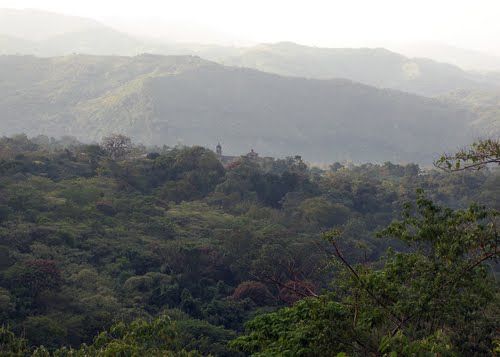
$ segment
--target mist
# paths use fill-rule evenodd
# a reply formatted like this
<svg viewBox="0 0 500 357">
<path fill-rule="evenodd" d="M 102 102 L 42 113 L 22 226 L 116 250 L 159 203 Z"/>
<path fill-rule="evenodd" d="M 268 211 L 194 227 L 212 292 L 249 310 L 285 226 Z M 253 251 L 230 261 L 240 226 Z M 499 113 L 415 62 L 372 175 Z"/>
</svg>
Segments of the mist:
<svg viewBox="0 0 500 357">
<path fill-rule="evenodd" d="M 494 0 L 484 0 L 479 2 L 444 0 L 439 2 L 428 0 L 413 2 L 392 0 L 372 1 L 327 1 L 316 0 L 305 3 L 300 1 L 255 1 L 250 4 L 242 1 L 219 0 L 211 3 L 197 0 L 181 1 L 143 1 L 139 3 L 134 1 L 89 1 L 81 2 L 18 0 L 1 0 L 0 7 L 13 8 L 33 8 L 95 19 L 122 31 L 137 35 L 181 41 L 220 44 L 244 45 L 253 43 L 290 41 L 306 45 L 326 47 L 383 47 L 417 43 L 436 43 L 493 54 L 500 55 L 500 25 L 497 20 L 497 15 L 500 11 L 500 4 Z"/>
</svg>

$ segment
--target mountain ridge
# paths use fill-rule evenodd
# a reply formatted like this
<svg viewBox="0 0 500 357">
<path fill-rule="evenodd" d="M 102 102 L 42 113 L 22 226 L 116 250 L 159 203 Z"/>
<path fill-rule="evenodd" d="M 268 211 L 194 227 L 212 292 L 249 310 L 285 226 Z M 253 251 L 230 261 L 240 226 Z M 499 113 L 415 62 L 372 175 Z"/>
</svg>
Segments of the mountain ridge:
<svg viewBox="0 0 500 357">
<path fill-rule="evenodd" d="M 428 59 L 408 57 L 384 48 L 325 48 L 300 45 L 292 42 L 283 42 L 263 44 L 252 47 L 234 47 L 166 42 L 155 39 L 140 38 L 114 29 L 94 20 L 52 13 L 15 11 L 15 22 L 0 11 L 0 34 L 1 54 L 32 54 L 45 57 L 67 55 L 77 53 L 100 55 L 109 55 L 132 56 L 143 53 L 153 53 L 163 55 L 196 55 L 229 66 L 248 67 L 263 71 L 287 76 L 304 77 L 319 79 L 344 78 L 377 87 L 395 89 L 426 96 L 439 96 L 459 90 L 497 90 L 500 86 L 500 79 L 494 75 L 464 71 L 457 66 Z M 4 35 L 22 37 L 25 33 L 37 35 L 26 40 L 7 39 Z"/>
<path fill-rule="evenodd" d="M 301 152 L 309 160 L 328 162 L 338 160 L 369 161 L 430 162 L 436 154 L 467 142 L 472 114 L 463 108 L 434 99 L 387 89 L 380 89 L 344 79 L 319 80 L 280 76 L 251 69 L 225 66 L 193 56 L 140 55 L 135 57 L 74 55 L 54 58 L 39 58 L 31 56 L 0 56 L 0 108 L 3 112 L 1 134 L 6 135 L 22 132 L 29 134 L 72 135 L 87 141 L 98 141 L 105 135 L 119 131 L 140 142 L 173 145 L 180 144 L 214 146 L 220 139 L 228 151 L 235 153 L 246 152 L 253 147 L 264 155 L 283 156 Z"/>
<path fill-rule="evenodd" d="M 439 62 L 425 58 L 410 58 L 384 48 L 324 48 L 300 45 L 290 42 L 280 42 L 278 43 L 262 44 L 243 50 L 239 55 L 223 61 L 224 64 L 258 69 L 267 72 L 288 76 L 305 77 L 318 79 L 339 78 L 345 78 L 381 88 L 388 88 L 400 90 L 427 96 L 435 96 L 462 89 L 484 89 L 497 88 L 500 84 L 496 79 L 488 78 L 464 71 L 457 66 Z"/>
</svg>

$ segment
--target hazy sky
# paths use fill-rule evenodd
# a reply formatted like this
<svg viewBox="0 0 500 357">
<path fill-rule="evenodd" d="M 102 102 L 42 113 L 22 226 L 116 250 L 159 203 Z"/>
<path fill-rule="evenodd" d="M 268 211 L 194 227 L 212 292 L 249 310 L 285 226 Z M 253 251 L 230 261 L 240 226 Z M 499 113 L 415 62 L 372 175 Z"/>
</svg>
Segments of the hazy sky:
<svg viewBox="0 0 500 357">
<path fill-rule="evenodd" d="M 139 33 L 154 36 L 173 37 L 172 27 L 186 29 L 187 37 L 178 40 L 223 41 L 227 43 L 291 41 L 318 46 L 374 46 L 405 42 L 441 42 L 460 47 L 475 49 L 500 54 L 500 0 L 310 0 L 304 1 L 284 0 L 86 0 L 0 0 L 0 7 L 15 8 L 34 8 L 93 18 Z"/>
</svg>

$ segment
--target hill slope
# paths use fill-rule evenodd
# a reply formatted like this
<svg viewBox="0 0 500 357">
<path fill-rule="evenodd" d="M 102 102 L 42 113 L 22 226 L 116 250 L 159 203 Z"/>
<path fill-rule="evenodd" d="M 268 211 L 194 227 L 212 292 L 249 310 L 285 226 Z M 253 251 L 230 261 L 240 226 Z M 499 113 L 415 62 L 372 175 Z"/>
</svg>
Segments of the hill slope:
<svg viewBox="0 0 500 357">
<path fill-rule="evenodd" d="M 229 65 L 247 67 L 282 75 L 321 79 L 344 78 L 378 87 L 396 89 L 427 96 L 434 96 L 461 89 L 486 89 L 497 87 L 500 83 L 492 78 L 466 72 L 455 66 L 421 58 L 409 58 L 382 48 L 362 48 L 358 49 L 346 48 L 320 48 L 303 46 L 292 43 L 278 43 L 274 44 L 264 44 L 245 50 L 239 55 L 223 62 Z"/>
<path fill-rule="evenodd" d="M 473 91 L 465 91 L 454 92 L 441 98 L 444 102 L 464 108 L 474 113 L 475 114 L 474 121 L 470 123 L 474 136 L 500 137 L 500 91 L 495 92 Z"/>
<path fill-rule="evenodd" d="M 410 43 L 412 44 L 400 45 L 392 45 L 388 46 L 395 51 L 410 57 L 422 57 L 431 58 L 441 62 L 444 62 L 456 65 L 466 70 L 477 71 L 500 71 L 500 56 L 473 50 L 459 48 L 452 46 L 436 43 Z"/>
<path fill-rule="evenodd" d="M 144 143 L 174 145 L 178 143 L 212 145 L 221 140 L 227 152 L 236 153 L 246 152 L 253 147 L 263 155 L 288 155 L 300 152 L 309 160 L 328 161 L 347 159 L 363 161 L 380 160 L 429 162 L 441 151 L 454 148 L 468 141 L 468 124 L 471 120 L 471 114 L 452 105 L 396 91 L 382 90 L 344 80 L 317 80 L 283 77 L 248 69 L 226 67 L 194 57 L 141 55 L 136 57 L 73 56 L 44 59 L 27 56 L 0 56 L 0 87 L 1 135 L 23 132 L 34 135 L 42 133 L 53 136 L 72 135 L 84 140 L 100 140 L 103 136 L 112 132 L 123 132 Z"/>
<path fill-rule="evenodd" d="M 280 75 L 320 79 L 343 78 L 378 87 L 395 89 L 426 96 L 436 96 L 459 90 L 488 90 L 500 87 L 500 80 L 493 76 L 464 71 L 456 66 L 420 58 L 411 58 L 380 48 L 322 48 L 303 46 L 292 43 L 263 44 L 248 48 L 227 47 L 211 45 L 173 43 L 135 37 L 118 31 L 93 20 L 33 10 L 0 10 L 0 54 L 23 54 L 50 57 L 78 53 L 96 55 L 118 55 L 131 56 L 143 53 L 151 53 L 165 55 L 195 55 L 227 65 L 251 68 Z"/>
</svg>

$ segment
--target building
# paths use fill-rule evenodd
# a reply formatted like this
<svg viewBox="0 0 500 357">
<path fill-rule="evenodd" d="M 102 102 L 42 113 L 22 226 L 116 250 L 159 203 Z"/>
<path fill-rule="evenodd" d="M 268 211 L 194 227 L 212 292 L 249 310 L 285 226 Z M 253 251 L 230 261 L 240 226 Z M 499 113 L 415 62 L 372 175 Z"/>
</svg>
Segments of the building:
<svg viewBox="0 0 500 357">
<path fill-rule="evenodd" d="M 215 152 L 220 162 L 225 166 L 226 166 L 239 160 L 242 158 L 246 158 L 255 161 L 260 160 L 259 154 L 252 149 L 251 150 L 251 151 L 246 154 L 239 156 L 233 156 L 223 155 L 222 147 L 220 143 L 220 141 L 215 148 Z"/>
<path fill-rule="evenodd" d="M 252 150 L 247 154 L 246 153 L 246 157 L 250 159 L 255 160 L 259 157 L 258 153 L 255 152 L 254 149 L 250 149 Z"/>
</svg>

